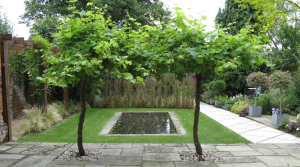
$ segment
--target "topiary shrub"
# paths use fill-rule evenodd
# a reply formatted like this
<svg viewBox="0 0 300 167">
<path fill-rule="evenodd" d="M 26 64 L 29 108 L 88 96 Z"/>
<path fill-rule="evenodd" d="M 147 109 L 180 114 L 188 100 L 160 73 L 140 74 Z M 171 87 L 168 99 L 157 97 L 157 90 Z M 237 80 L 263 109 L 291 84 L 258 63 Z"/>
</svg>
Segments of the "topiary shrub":
<svg viewBox="0 0 300 167">
<path fill-rule="evenodd" d="M 247 77 L 246 82 L 247 80 L 247 85 L 251 87 L 258 88 L 259 86 L 262 87 L 266 86 L 268 83 L 268 78 L 266 74 L 261 72 L 255 72 L 253 73 L 252 73 Z M 255 106 L 257 106 L 257 93 L 256 91 Z"/>
<path fill-rule="evenodd" d="M 281 115 L 282 107 L 282 90 L 289 88 L 291 85 L 293 83 L 291 74 L 288 71 L 284 72 L 280 70 L 275 70 L 273 74 L 271 74 L 269 79 L 270 87 L 273 88 L 279 88 L 280 92 L 280 113 Z"/>
<path fill-rule="evenodd" d="M 214 93 L 210 93 L 213 94 L 220 95 L 222 91 L 224 91 L 226 87 L 226 85 L 225 81 L 221 80 L 215 80 L 217 81 L 213 81 L 209 82 L 208 86 L 208 90 Z"/>
</svg>

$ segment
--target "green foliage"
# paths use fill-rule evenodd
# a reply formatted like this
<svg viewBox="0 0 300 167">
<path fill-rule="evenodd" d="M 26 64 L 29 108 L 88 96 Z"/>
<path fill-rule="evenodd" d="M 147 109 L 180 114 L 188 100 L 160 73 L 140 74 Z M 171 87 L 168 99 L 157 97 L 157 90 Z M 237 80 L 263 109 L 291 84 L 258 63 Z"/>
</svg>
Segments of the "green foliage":
<svg viewBox="0 0 300 167">
<path fill-rule="evenodd" d="M 8 19 L 6 15 L 6 13 L 3 13 L 1 12 L 3 8 L 4 7 L 0 6 L 0 33 L 3 34 L 13 34 L 14 32 L 13 27 L 14 27 L 13 23 L 9 20 Z"/>
<path fill-rule="evenodd" d="M 281 25 L 276 36 L 277 41 L 274 41 L 274 47 L 272 48 L 272 52 L 271 56 L 273 57 L 275 65 L 275 69 L 284 70 L 294 70 L 300 65 L 297 63 L 297 59 L 299 59 L 299 53 L 297 52 L 297 48 L 298 48 L 300 44 L 300 39 L 299 41 L 300 35 L 300 24 L 296 22 L 296 23 L 292 25 L 286 24 Z"/>
<path fill-rule="evenodd" d="M 247 107 L 248 107 L 247 102 L 245 101 L 241 101 L 238 103 L 239 102 L 235 102 L 231 109 L 231 111 L 237 114 L 239 114 L 240 111 Z"/>
<path fill-rule="evenodd" d="M 269 78 L 270 86 L 272 88 L 277 88 L 282 89 L 280 90 L 286 89 L 290 87 L 293 81 L 292 80 L 291 74 L 288 71 L 284 72 L 280 70 L 277 70 L 275 71 L 271 74 Z"/>
<path fill-rule="evenodd" d="M 28 25 L 33 21 L 44 19 L 46 17 L 54 17 L 61 16 L 65 17 L 73 13 L 68 9 L 75 9 L 81 11 L 86 11 L 91 10 L 95 5 L 98 9 L 105 7 L 106 12 L 104 16 L 108 19 L 110 17 L 112 21 L 117 23 L 123 20 L 129 20 L 128 13 L 130 17 L 136 19 L 137 22 L 143 24 L 141 25 L 153 24 L 154 20 L 167 21 L 171 13 L 167 8 L 165 11 L 163 2 L 159 0 L 104 0 L 79 0 L 74 6 L 70 7 L 70 1 L 68 0 L 52 1 L 54 0 L 29 0 L 24 2 L 26 6 L 25 10 L 26 12 L 21 16 L 24 24 L 25 23 Z"/>
<path fill-rule="evenodd" d="M 258 20 L 256 15 L 254 15 L 258 12 L 250 4 L 247 8 L 243 8 L 239 6 L 240 4 L 235 2 L 235 0 L 226 0 L 224 9 L 219 9 L 219 11 L 215 19 L 216 24 L 220 24 L 222 25 L 220 27 L 224 28 L 228 28 L 227 30 L 229 33 L 234 35 L 239 33 L 239 31 L 247 26 L 249 26 L 253 27 L 255 31 L 254 34 L 259 34 L 258 27 L 260 23 Z"/>
<path fill-rule="evenodd" d="M 271 101 L 271 95 L 269 94 L 264 93 L 266 94 L 264 95 L 262 95 L 258 97 L 257 105 L 262 107 L 262 114 L 267 115 L 272 115 L 272 109 L 273 107 Z"/>
<path fill-rule="evenodd" d="M 278 129 L 287 129 L 287 127 L 290 123 L 290 121 L 288 117 L 286 117 L 282 120 L 280 121 L 282 122 L 278 125 Z"/>
<path fill-rule="evenodd" d="M 39 35 L 49 42 L 52 43 L 53 43 L 54 37 L 53 39 L 53 34 L 58 32 L 58 28 L 62 23 L 62 22 L 58 17 L 54 17 L 46 16 L 40 19 L 36 19 L 32 25 L 30 29 L 30 38 L 38 34 Z"/>
<path fill-rule="evenodd" d="M 260 87 L 258 86 L 262 87 L 266 86 L 268 83 L 268 78 L 265 73 L 259 72 L 255 72 L 253 73 L 252 73 L 248 76 L 246 80 L 248 85 L 248 86 L 256 88 Z"/>
</svg>

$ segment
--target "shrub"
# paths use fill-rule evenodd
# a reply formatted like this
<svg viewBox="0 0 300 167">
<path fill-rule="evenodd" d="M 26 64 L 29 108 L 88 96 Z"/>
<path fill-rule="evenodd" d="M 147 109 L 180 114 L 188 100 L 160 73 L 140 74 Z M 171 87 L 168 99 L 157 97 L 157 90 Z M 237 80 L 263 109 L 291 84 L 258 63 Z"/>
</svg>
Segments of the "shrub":
<svg viewBox="0 0 300 167">
<path fill-rule="evenodd" d="M 264 94 L 266 95 L 262 95 L 258 97 L 257 105 L 260 106 L 262 106 L 262 114 L 270 115 L 272 114 L 272 110 L 271 95 L 269 94 Z"/>
<path fill-rule="evenodd" d="M 235 102 L 231 109 L 231 111 L 237 114 L 243 109 L 247 107 L 248 107 L 246 102 L 245 101 L 241 101 L 238 103 L 239 102 Z"/>
<path fill-rule="evenodd" d="M 208 87 L 209 91 L 213 92 L 215 95 L 220 95 L 222 91 L 224 91 L 226 87 L 226 85 L 225 81 L 221 80 L 215 80 L 217 81 L 213 81 L 209 82 Z"/>
<path fill-rule="evenodd" d="M 246 80 L 248 85 L 248 86 L 257 88 L 259 87 L 263 87 L 267 85 L 268 83 L 268 79 L 265 73 L 259 72 L 256 72 L 252 73 L 248 76 Z M 255 106 L 257 106 L 257 94 L 256 92 Z"/>
<path fill-rule="evenodd" d="M 288 71 L 284 72 L 280 70 L 276 70 L 273 74 L 270 75 L 270 87 L 273 88 L 279 88 L 280 92 L 280 114 L 282 111 L 282 90 L 286 89 L 290 87 L 292 83 L 292 79 L 291 75 Z"/>
</svg>

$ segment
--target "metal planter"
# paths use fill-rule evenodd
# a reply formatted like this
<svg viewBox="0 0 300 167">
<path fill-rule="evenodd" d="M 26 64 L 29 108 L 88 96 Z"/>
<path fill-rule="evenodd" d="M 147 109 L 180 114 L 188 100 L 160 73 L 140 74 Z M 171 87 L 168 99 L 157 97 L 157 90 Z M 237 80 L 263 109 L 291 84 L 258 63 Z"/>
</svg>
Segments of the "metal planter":
<svg viewBox="0 0 300 167">
<path fill-rule="evenodd" d="M 249 106 L 249 116 L 252 117 L 261 117 L 262 113 L 262 107 L 260 106 Z"/>
</svg>

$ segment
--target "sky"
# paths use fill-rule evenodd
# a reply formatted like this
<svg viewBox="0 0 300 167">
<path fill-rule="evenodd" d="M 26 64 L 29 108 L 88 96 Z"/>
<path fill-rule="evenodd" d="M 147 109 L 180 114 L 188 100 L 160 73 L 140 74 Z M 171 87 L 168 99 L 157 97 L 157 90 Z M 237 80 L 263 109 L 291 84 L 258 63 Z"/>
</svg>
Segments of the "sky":
<svg viewBox="0 0 300 167">
<path fill-rule="evenodd" d="M 202 15 L 205 15 L 208 19 L 202 22 L 206 25 L 207 25 L 206 30 L 207 31 L 211 31 L 213 30 L 214 22 L 215 17 L 218 12 L 219 8 L 224 8 L 225 4 L 225 0 L 161 0 L 162 2 L 172 10 L 174 10 L 172 8 L 176 3 L 178 7 L 183 8 L 183 12 L 187 15 L 191 15 L 195 18 L 199 18 L 200 19 Z M 9 21 L 13 22 L 14 26 L 15 34 L 18 37 L 23 37 L 26 41 L 29 37 L 29 28 L 28 26 L 27 28 L 25 24 L 17 24 L 20 20 L 19 16 L 25 13 L 25 6 L 24 1 L 26 0 L 0 0 L 0 5 L 3 7 L 1 13 L 6 13 L 7 16 Z M 200 15 L 197 13 L 201 13 Z M 187 9 L 190 8 L 190 10 Z"/>
</svg>

